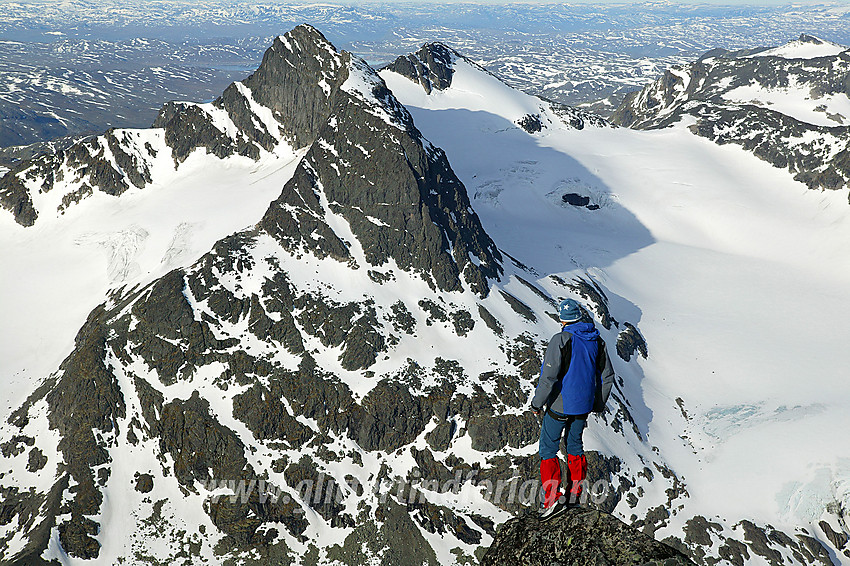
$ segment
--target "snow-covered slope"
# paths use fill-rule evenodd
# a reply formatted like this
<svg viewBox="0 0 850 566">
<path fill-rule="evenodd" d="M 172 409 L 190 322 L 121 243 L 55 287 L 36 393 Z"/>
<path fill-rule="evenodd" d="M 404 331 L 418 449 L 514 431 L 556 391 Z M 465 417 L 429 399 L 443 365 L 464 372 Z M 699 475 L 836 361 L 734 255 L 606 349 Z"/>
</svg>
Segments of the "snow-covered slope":
<svg viewBox="0 0 850 566">
<path fill-rule="evenodd" d="M 408 77 L 421 85 L 426 95 L 439 92 L 439 97 L 448 108 L 457 108 L 472 112 L 487 112 L 494 108 L 500 108 L 499 115 L 530 133 L 553 127 L 559 128 L 565 125 L 581 129 L 585 124 L 604 125 L 606 121 L 591 113 L 585 112 L 554 102 L 523 94 L 510 87 L 475 63 L 442 43 L 428 43 L 416 52 L 399 58 L 385 67 L 385 70 Z M 452 106 L 453 99 L 457 99 L 457 106 Z"/>
<path fill-rule="evenodd" d="M 51 167 L 7 173 L 16 203 L 31 201 L 30 223 L 11 205 L 0 230 L 20 251 L 3 253 L 21 282 L 3 282 L 23 303 L 52 302 L 33 312 L 30 329 L 45 329 L 51 343 L 2 364 L 18 370 L 0 428 L 0 554 L 12 564 L 42 558 L 70 564 L 183 563 L 418 564 L 470 563 L 491 541 L 497 525 L 535 500 L 537 422 L 527 410 L 545 343 L 559 327 L 551 316 L 559 298 L 582 299 L 605 339 L 619 377 L 605 414 L 592 417 L 586 436 L 591 479 L 601 495 L 592 503 L 685 550 L 699 562 L 810 563 L 844 557 L 850 445 L 833 430 L 846 430 L 848 389 L 839 355 L 847 339 L 838 322 L 850 316 L 846 190 L 818 194 L 737 147 L 716 145 L 680 127 L 646 132 L 611 127 L 598 118 L 514 91 L 444 46 L 430 44 L 377 73 L 305 25 L 275 40 L 255 75 L 230 87 L 213 105 L 166 105 L 154 130 L 128 133 L 128 139 L 162 138 L 139 168 L 112 167 L 128 180 L 132 171 L 150 170 L 152 179 L 112 196 L 107 182 L 59 215 L 56 195 L 69 194 L 91 169 L 55 180 L 49 191 L 38 191 Z M 96 164 L 111 146 L 107 138 L 85 145 Z M 77 264 L 64 284 L 65 267 L 43 267 L 70 254 Z M 186 213 L 199 228 L 181 241 L 179 220 Z M 4 307 L 25 323 L 26 313 L 3 294 Z M 40 162 L 68 169 L 65 153 Z M 30 345 L 4 322 L 4 337 Z M 82 252 L 60 242 L 66 228 Z M 107 258 L 86 246 L 117 250 Z M 152 164 L 166 153 L 162 174 Z"/>
<path fill-rule="evenodd" d="M 850 304 L 842 290 L 850 280 L 850 224 L 846 189 L 832 193 L 810 192 L 784 172 L 733 146 L 721 147 L 693 135 L 683 126 L 648 132 L 612 128 L 552 129 L 531 136 L 511 125 L 528 99 L 514 92 L 512 105 L 499 100 L 507 92 L 495 80 L 464 65 L 457 65 L 451 88 L 426 94 L 420 86 L 397 73 L 382 72 L 387 84 L 409 109 L 423 132 L 447 151 L 487 230 L 507 253 L 519 258 L 540 275 L 553 273 L 564 279 L 588 272 L 603 285 L 612 304 L 635 320 L 648 343 L 649 357 L 640 361 L 640 372 L 626 377 L 640 382 L 648 444 L 657 447 L 685 483 L 689 496 L 656 524 L 656 537 L 675 536 L 687 541 L 694 554 L 716 555 L 726 537 L 748 542 L 758 537 L 748 520 L 793 534 L 806 532 L 827 542 L 820 520 L 846 533 L 845 511 L 850 503 L 850 443 L 842 432 L 850 425 L 849 389 L 842 354 L 848 335 L 837 322 L 850 315 Z M 699 543 L 697 514 L 717 524 L 716 532 Z M 598 211 L 565 203 L 564 194 L 577 194 L 599 206 Z M 606 450 L 606 432 L 591 429 L 593 448 Z M 767 551 L 750 546 L 748 562 L 759 562 Z M 621 502 L 618 511 L 629 518 L 628 502 Z M 778 548 L 796 563 L 801 557 Z"/>
<path fill-rule="evenodd" d="M 0 204 L 10 212 L 0 215 L 0 260 L 6 268 L 0 284 L 3 300 L 4 324 L 0 349 L 7 392 L 4 396 L 4 414 L 19 404 L 28 393 L 24 386 L 51 372 L 69 352 L 75 335 L 91 310 L 105 298 L 108 290 L 147 284 L 173 269 L 193 263 L 220 238 L 254 224 L 292 174 L 304 151 L 302 143 L 272 116 L 272 110 L 254 101 L 250 87 L 237 82 L 213 104 L 171 103 L 160 112 L 160 127 L 142 130 L 114 130 L 23 161 L 0 177 Z"/>
<path fill-rule="evenodd" d="M 0 214 L 0 263 L 6 267 L 0 283 L 4 318 L 0 348 L 4 374 L 3 415 L 20 404 L 29 393 L 29 384 L 54 370 L 71 349 L 74 337 L 90 311 L 102 301 L 110 289 L 143 285 L 175 268 L 192 264 L 220 238 L 254 224 L 293 173 L 300 154 L 281 146 L 281 152 L 255 161 L 239 156 L 217 161 L 195 153 L 176 171 L 170 166 L 143 189 L 132 189 L 118 199 L 100 192 L 56 218 L 43 218 L 35 229 L 20 228 L 8 213 Z"/>
<path fill-rule="evenodd" d="M 751 55 L 754 57 L 779 57 L 787 59 L 809 59 L 834 56 L 848 50 L 848 47 L 824 40 L 808 35 L 804 34 L 799 39 L 774 48 L 758 51 Z"/>
</svg>

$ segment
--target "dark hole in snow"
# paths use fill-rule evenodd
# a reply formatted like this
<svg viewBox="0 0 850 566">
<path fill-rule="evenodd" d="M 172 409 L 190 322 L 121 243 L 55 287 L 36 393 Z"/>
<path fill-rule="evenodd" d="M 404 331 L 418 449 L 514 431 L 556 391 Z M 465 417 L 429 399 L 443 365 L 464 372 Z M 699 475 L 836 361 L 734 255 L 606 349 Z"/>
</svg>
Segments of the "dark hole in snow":
<svg viewBox="0 0 850 566">
<path fill-rule="evenodd" d="M 590 197 L 584 196 L 574 193 L 567 193 L 562 196 L 562 200 L 566 203 L 575 206 L 587 206 L 590 202 Z"/>
<path fill-rule="evenodd" d="M 597 204 L 590 204 L 590 197 L 585 196 L 574 193 L 567 193 L 562 196 L 562 200 L 567 204 L 578 207 L 585 207 L 590 210 L 597 210 L 601 207 Z"/>
</svg>

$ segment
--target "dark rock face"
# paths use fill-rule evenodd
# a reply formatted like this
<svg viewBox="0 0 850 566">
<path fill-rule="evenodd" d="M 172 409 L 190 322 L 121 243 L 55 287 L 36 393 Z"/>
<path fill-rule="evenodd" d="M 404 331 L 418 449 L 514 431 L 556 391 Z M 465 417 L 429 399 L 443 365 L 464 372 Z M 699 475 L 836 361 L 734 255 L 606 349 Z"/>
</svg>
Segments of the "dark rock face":
<svg viewBox="0 0 850 566">
<path fill-rule="evenodd" d="M 378 75 L 361 62 L 350 60 L 351 55 L 343 54 L 340 61 L 345 64 L 333 84 L 342 85 L 351 68 L 356 75 L 350 81 L 366 84 L 373 102 L 340 87 L 330 86 L 329 104 L 332 112 L 280 197 L 270 207 L 260 226 L 294 252 L 305 246 L 341 261 L 352 260 L 348 248 L 329 227 L 325 218 L 330 214 L 344 216 L 363 248 L 366 261 L 373 266 L 383 266 L 391 258 L 403 269 L 420 273 L 427 281 L 440 290 L 461 290 L 463 278 L 478 295 L 486 296 L 488 289 L 487 279 L 497 277 L 501 270 L 501 256 L 471 208 L 465 188 L 453 172 L 443 151 L 425 142 L 406 109 L 397 102 Z M 319 186 L 329 203 L 325 206 L 317 196 Z M 311 97 L 310 89 L 296 98 Z M 478 258 L 477 264 L 470 259 L 470 253 Z"/>
<path fill-rule="evenodd" d="M 639 353 L 645 359 L 648 354 L 645 340 L 636 327 L 631 324 L 626 322 L 618 336 L 616 346 L 618 355 L 625 361 L 629 361 L 634 354 Z"/>
<path fill-rule="evenodd" d="M 137 492 L 144 493 L 148 493 L 152 490 L 154 486 L 154 482 L 152 474 L 140 474 L 136 479 L 135 488 Z"/>
<path fill-rule="evenodd" d="M 518 120 L 516 124 L 528 133 L 537 133 L 541 131 L 544 126 L 539 115 L 527 114 Z"/>
<path fill-rule="evenodd" d="M 607 565 L 640 564 L 664 566 L 681 565 L 694 565 L 692 561 L 680 552 L 630 527 L 615 517 L 598 511 L 581 508 L 573 508 L 549 522 L 541 523 L 534 515 L 510 520 L 498 530 L 494 541 L 481 561 L 482 566 L 511 565 L 519 564 L 538 565 L 562 564 L 567 565 Z"/>
<path fill-rule="evenodd" d="M 31 472 L 36 472 L 42 469 L 46 465 L 47 461 L 47 457 L 43 454 L 41 450 L 35 447 L 29 452 L 28 464 L 26 469 Z"/>
<path fill-rule="evenodd" d="M 532 443 L 539 438 L 539 427 L 536 419 L 529 411 L 521 415 L 505 415 L 485 417 L 479 416 L 472 417 L 468 424 L 468 431 L 471 438 L 473 449 L 485 452 L 497 450 L 505 446 L 511 446 L 515 448 L 519 448 Z"/>
<path fill-rule="evenodd" d="M 0 207 L 12 213 L 16 221 L 22 226 L 29 227 L 34 224 L 38 216 L 38 214 L 33 205 L 32 199 L 24 184 L 15 173 L 23 169 L 19 166 L 5 174 L 0 180 Z"/>
<path fill-rule="evenodd" d="M 825 521 L 820 521 L 819 525 L 835 548 L 840 549 L 838 550 L 844 549 L 850 539 L 846 533 L 836 531 Z"/>
<path fill-rule="evenodd" d="M 39 556 L 46 547 L 51 536 L 51 531 L 55 524 L 54 518 L 58 514 L 63 491 L 68 488 L 68 476 L 64 475 L 46 494 L 34 494 L 30 492 L 24 492 L 14 487 L 0 489 L 0 525 L 8 525 L 15 519 L 29 531 L 28 541 L 16 556 L 4 556 L 11 564 L 48 564 Z M 46 514 L 46 518 L 42 517 L 41 514 Z"/>
<path fill-rule="evenodd" d="M 256 438 L 280 440 L 286 441 L 291 447 L 303 446 L 314 436 L 310 428 L 297 421 L 286 409 L 282 401 L 286 396 L 279 383 L 274 382 L 268 390 L 257 383 L 247 391 L 234 398 L 233 416 L 248 425 Z"/>
<path fill-rule="evenodd" d="M 257 102 L 271 109 L 287 136 L 292 139 L 295 147 L 304 147 L 313 142 L 330 116 L 333 103 L 330 94 L 337 90 L 348 77 L 344 68 L 348 55 L 339 53 L 336 49 L 318 30 L 307 25 L 301 25 L 275 40 L 272 46 L 266 53 L 258 70 L 242 83 L 253 91 Z"/>
<path fill-rule="evenodd" d="M 354 527 L 354 520 L 350 515 L 343 513 L 344 509 L 343 491 L 336 486 L 335 481 L 331 478 L 322 477 L 317 469 L 314 461 L 308 456 L 304 456 L 297 462 L 290 464 L 285 473 L 287 483 L 299 491 L 303 490 L 302 486 L 310 486 L 313 492 L 308 495 L 308 504 L 323 517 L 334 527 Z"/>
<path fill-rule="evenodd" d="M 587 475 L 588 483 L 592 486 L 601 481 L 607 486 L 605 492 L 600 491 L 595 498 L 590 499 L 590 504 L 601 512 L 612 513 L 630 487 L 634 487 L 634 482 L 627 479 L 621 474 L 621 461 L 615 456 L 606 456 L 598 452 L 587 450 L 585 453 L 588 465 Z"/>
<path fill-rule="evenodd" d="M 500 335 L 502 334 L 503 330 L 502 324 L 496 318 L 493 314 L 483 306 L 479 304 L 478 307 L 479 315 L 485 323 L 495 334 Z"/>
<path fill-rule="evenodd" d="M 0 452 L 5 457 L 16 456 L 24 452 L 28 446 L 33 446 L 35 442 L 35 439 L 31 437 L 21 435 L 17 435 L 0 445 Z"/>
<path fill-rule="evenodd" d="M 196 390 L 188 400 L 176 400 L 164 405 L 157 425 L 162 451 L 171 455 L 174 460 L 174 474 L 178 481 L 185 486 L 191 486 L 196 481 L 206 481 L 212 478 L 230 479 L 243 477 L 243 471 L 247 463 L 244 455 L 245 447 L 232 431 L 223 426 L 210 414 L 208 401 L 200 398 Z"/>
<path fill-rule="evenodd" d="M 195 148 L 203 147 L 220 159 L 237 153 L 257 160 L 260 148 L 272 151 L 282 134 L 296 148 L 308 146 L 315 140 L 318 132 L 330 116 L 331 92 L 339 87 L 347 77 L 344 71 L 345 60 L 317 29 L 304 24 L 277 38 L 266 52 L 259 68 L 245 80 L 231 84 L 211 106 L 224 112 L 239 131 L 235 139 L 216 126 L 208 110 L 196 104 L 170 103 L 165 105 L 154 123 L 154 127 L 164 127 L 167 145 L 172 148 L 176 163 L 182 162 Z M 257 103 L 269 109 L 277 124 L 269 125 L 257 118 L 252 106 Z"/>
<path fill-rule="evenodd" d="M 537 320 L 536 316 L 531 308 L 513 295 L 507 292 L 499 290 L 501 295 L 515 312 L 521 316 L 533 322 Z"/>
<path fill-rule="evenodd" d="M 64 457 L 68 473 L 76 482 L 73 499 L 65 503 L 71 516 L 59 525 L 63 546 L 69 554 L 82 558 L 98 557 L 99 544 L 91 535 L 97 534 L 97 524 L 85 516 L 97 514 L 103 498 L 91 469 L 111 461 L 102 441 L 97 440 L 102 434 L 115 432 L 115 423 L 127 414 L 122 392 L 107 363 L 105 311 L 100 307 L 90 315 L 86 324 L 77 335 L 75 351 L 61 365 L 62 375 L 45 397 L 48 404 L 50 425 L 63 436 L 58 446 Z"/>
<path fill-rule="evenodd" d="M 426 531 L 432 534 L 444 535 L 450 533 L 463 543 L 475 545 L 481 543 L 481 532 L 473 528 L 463 519 L 447 508 L 430 503 L 423 497 L 414 492 L 408 496 L 407 509 L 417 523 Z"/>
<path fill-rule="evenodd" d="M 381 558 L 383 563 L 404 566 L 424 565 L 435 566 L 439 563 L 433 550 L 423 536 L 405 505 L 399 503 L 389 498 L 375 513 L 374 520 L 364 520 L 358 526 L 345 540 L 343 544 L 332 547 L 328 554 L 328 559 L 341 561 L 345 565 L 356 566 L 367 563 L 370 555 L 382 551 Z M 397 541 L 404 541 L 403 545 L 398 545 Z"/>
<path fill-rule="evenodd" d="M 110 130 L 100 136 L 80 139 L 66 145 L 45 146 L 45 151 L 23 160 L 14 166 L 0 181 L 0 206 L 13 214 L 17 222 L 24 226 L 33 226 L 39 214 L 33 207 L 32 198 L 24 183 L 37 183 L 41 192 L 52 191 L 59 183 L 66 182 L 68 191 L 64 196 L 58 212 L 63 212 L 67 207 L 98 190 L 112 196 L 119 196 L 133 186 L 141 188 L 152 181 L 148 159 L 151 155 L 149 149 L 138 147 L 136 139 L 126 131 Z M 62 169 L 63 165 L 71 174 L 65 175 Z"/>
<path fill-rule="evenodd" d="M 752 86 L 768 89 L 795 87 L 815 100 L 827 95 L 846 94 L 850 67 L 850 51 L 828 57 L 809 59 L 786 59 L 768 56 L 748 56 L 760 50 L 730 52 L 721 50 L 708 53 L 689 66 L 667 71 L 664 76 L 635 93 L 629 94 L 612 117 L 614 123 L 640 129 L 653 129 L 667 127 L 678 122 L 686 115 L 697 119 L 689 128 L 694 133 L 722 144 L 735 143 L 776 167 L 789 170 L 795 178 L 812 189 L 840 189 L 850 181 L 850 117 L 828 115 L 823 105 L 824 116 L 832 119 L 833 126 L 812 124 L 757 103 L 731 102 L 726 96 L 736 88 Z"/>
<path fill-rule="evenodd" d="M 175 164 L 179 166 L 196 148 L 203 147 L 209 153 L 221 159 L 238 153 L 256 159 L 258 155 L 257 149 L 241 136 L 235 140 L 215 126 L 209 114 L 196 104 L 175 102 L 169 102 L 161 110 L 153 124 L 153 128 L 163 128 L 166 144 L 172 149 Z"/>
<path fill-rule="evenodd" d="M 421 85 L 429 95 L 433 89 L 443 90 L 451 86 L 452 79 L 454 72 L 454 61 L 461 56 L 455 51 L 441 43 L 427 43 L 416 52 L 405 56 L 401 56 L 384 68 L 402 75 Z"/>
</svg>

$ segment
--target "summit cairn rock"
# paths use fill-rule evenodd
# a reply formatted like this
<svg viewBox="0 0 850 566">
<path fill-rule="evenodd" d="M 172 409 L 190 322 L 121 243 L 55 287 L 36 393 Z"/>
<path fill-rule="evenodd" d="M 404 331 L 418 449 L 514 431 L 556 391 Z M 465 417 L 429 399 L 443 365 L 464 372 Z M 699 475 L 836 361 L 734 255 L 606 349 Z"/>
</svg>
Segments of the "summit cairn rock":
<svg viewBox="0 0 850 566">
<path fill-rule="evenodd" d="M 664 566 L 693 565 L 692 561 L 679 551 L 650 537 L 613 516 L 596 510 L 576 507 L 569 509 L 562 515 L 548 522 L 540 522 L 535 513 L 509 520 L 498 530 L 493 543 L 484 555 L 481 562 L 482 566 L 507 566 L 526 565 L 565 566 L 643 565 Z"/>
</svg>

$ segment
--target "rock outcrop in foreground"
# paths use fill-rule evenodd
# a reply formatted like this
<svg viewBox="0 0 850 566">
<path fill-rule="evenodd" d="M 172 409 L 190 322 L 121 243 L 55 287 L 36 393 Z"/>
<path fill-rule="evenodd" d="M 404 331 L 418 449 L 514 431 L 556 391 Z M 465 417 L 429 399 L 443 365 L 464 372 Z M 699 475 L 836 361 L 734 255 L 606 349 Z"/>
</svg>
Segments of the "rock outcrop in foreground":
<svg viewBox="0 0 850 566">
<path fill-rule="evenodd" d="M 517 565 L 575 566 L 588 565 L 690 565 L 694 563 L 678 550 L 657 541 L 613 516 L 596 510 L 577 507 L 569 509 L 561 516 L 546 522 L 540 522 L 534 514 L 510 520 L 499 529 L 493 543 L 481 561 L 482 566 Z"/>
</svg>

